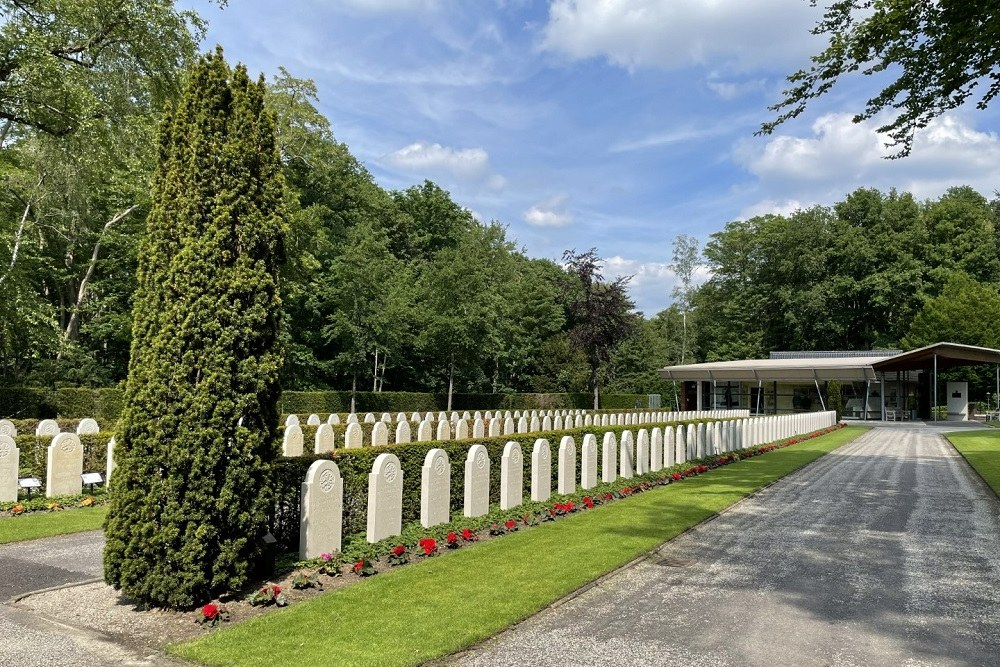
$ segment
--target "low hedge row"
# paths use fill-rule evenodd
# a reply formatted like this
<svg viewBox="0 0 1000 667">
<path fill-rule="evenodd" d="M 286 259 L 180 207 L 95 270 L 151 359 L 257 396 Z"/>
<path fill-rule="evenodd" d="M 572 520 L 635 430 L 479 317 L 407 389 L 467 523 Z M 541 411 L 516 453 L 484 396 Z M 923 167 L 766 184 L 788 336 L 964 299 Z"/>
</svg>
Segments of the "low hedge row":
<svg viewBox="0 0 1000 667">
<path fill-rule="evenodd" d="M 576 442 L 577 454 L 575 479 L 579 480 L 582 461 L 580 451 L 584 434 L 592 433 L 597 437 L 599 461 L 601 446 L 605 433 L 614 432 L 619 442 L 622 431 L 631 430 L 635 436 L 640 428 L 675 426 L 678 422 L 624 426 L 593 427 L 527 434 L 514 434 L 492 438 L 457 441 L 414 442 L 386 447 L 339 450 L 322 455 L 307 454 L 301 457 L 279 459 L 275 467 L 274 480 L 276 507 L 272 522 L 272 531 L 279 541 L 290 548 L 297 549 L 300 518 L 300 492 L 307 470 L 314 461 L 325 458 L 335 461 L 344 480 L 344 535 L 366 530 L 368 481 L 375 458 L 381 453 L 390 452 L 399 457 L 403 474 L 403 524 L 419 520 L 421 469 L 427 452 L 435 447 L 446 451 L 451 465 L 451 508 L 460 512 L 464 504 L 464 466 L 467 453 L 473 444 L 484 444 L 490 457 L 490 504 L 499 503 L 501 455 L 507 442 L 515 441 L 521 444 L 524 473 L 525 498 L 530 494 L 531 456 L 536 438 L 549 440 L 552 456 L 552 489 L 556 489 L 558 470 L 558 447 L 563 436 L 572 436 Z"/>
<path fill-rule="evenodd" d="M 47 450 L 53 438 L 49 436 L 38 436 L 30 435 L 18 435 L 15 442 L 20 451 L 19 462 L 19 477 L 36 477 L 44 481 L 46 476 L 47 462 Z M 114 433 L 105 431 L 98 433 L 79 436 L 84 452 L 84 461 L 83 468 L 84 472 L 101 472 L 103 477 L 106 470 L 107 454 L 107 445 Z"/>
<path fill-rule="evenodd" d="M 123 408 L 123 390 L 118 388 L 64 388 L 58 389 L 8 387 L 0 389 L 0 418 L 76 418 L 91 417 L 101 421 L 117 421 Z M 452 410 L 541 409 L 591 409 L 593 402 L 592 395 L 580 393 L 545 394 L 476 394 L 453 394 Z M 355 404 L 357 412 L 419 412 L 444 410 L 447 406 L 447 394 L 408 392 L 357 392 Z M 347 391 L 285 391 L 280 399 L 279 410 L 283 414 L 346 413 L 350 410 L 351 394 Z M 601 408 L 607 410 L 633 409 L 636 405 L 647 407 L 647 396 L 638 394 L 606 394 L 601 397 Z"/>
</svg>

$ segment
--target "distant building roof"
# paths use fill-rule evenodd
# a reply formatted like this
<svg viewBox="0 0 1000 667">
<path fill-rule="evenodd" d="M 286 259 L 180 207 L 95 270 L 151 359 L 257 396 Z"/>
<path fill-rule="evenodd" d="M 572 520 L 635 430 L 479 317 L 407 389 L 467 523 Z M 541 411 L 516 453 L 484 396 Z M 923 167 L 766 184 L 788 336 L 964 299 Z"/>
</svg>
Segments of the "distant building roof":
<svg viewBox="0 0 1000 667">
<path fill-rule="evenodd" d="M 771 359 L 808 359 L 831 358 L 851 358 L 881 356 L 891 356 L 900 354 L 903 350 L 895 349 L 872 351 L 863 350 L 845 351 L 771 351 L 769 357 Z"/>
</svg>

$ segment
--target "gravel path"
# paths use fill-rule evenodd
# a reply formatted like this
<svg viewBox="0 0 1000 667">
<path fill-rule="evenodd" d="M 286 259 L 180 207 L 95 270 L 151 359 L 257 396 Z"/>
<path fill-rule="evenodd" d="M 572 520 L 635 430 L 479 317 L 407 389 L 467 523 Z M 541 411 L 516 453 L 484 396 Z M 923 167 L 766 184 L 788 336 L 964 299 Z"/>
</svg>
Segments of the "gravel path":
<svg viewBox="0 0 1000 667">
<path fill-rule="evenodd" d="M 0 545 L 0 602 L 18 595 L 37 590 L 95 578 L 102 576 L 102 554 L 104 543 L 102 531 L 91 531 L 69 535 L 4 545 Z"/>
<path fill-rule="evenodd" d="M 543 612 L 448 663 L 456 665 L 588 665 L 611 664 L 701 666 L 865 666 L 998 665 L 1000 657 L 1000 502 L 934 427 L 900 426 L 876 429 L 665 546 L 656 557 L 610 577 L 580 596 Z"/>
</svg>

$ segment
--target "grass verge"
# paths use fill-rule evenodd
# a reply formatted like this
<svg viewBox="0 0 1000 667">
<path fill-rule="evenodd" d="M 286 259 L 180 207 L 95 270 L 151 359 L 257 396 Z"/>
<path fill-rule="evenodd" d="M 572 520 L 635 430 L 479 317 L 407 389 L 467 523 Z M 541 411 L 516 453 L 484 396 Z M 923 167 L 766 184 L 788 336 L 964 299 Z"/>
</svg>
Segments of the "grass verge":
<svg viewBox="0 0 1000 667">
<path fill-rule="evenodd" d="M 60 535 L 101 529 L 108 509 L 106 506 L 92 508 L 74 509 L 59 512 L 33 513 L 0 519 L 0 544 L 10 543 Z"/>
<path fill-rule="evenodd" d="M 848 427 L 831 434 L 715 470 L 711 474 L 666 486 L 547 525 L 513 534 L 372 577 L 351 586 L 169 648 L 176 655 L 210 665 L 266 666 L 279 662 L 300 665 L 415 665 L 466 648 L 537 612 L 562 597 L 626 563 L 715 514 L 763 486 L 803 466 L 860 435 L 867 427 Z"/>
<path fill-rule="evenodd" d="M 956 432 L 944 434 L 947 438 L 998 496 L 1000 496 L 1000 431 L 992 430 L 990 431 Z"/>
</svg>

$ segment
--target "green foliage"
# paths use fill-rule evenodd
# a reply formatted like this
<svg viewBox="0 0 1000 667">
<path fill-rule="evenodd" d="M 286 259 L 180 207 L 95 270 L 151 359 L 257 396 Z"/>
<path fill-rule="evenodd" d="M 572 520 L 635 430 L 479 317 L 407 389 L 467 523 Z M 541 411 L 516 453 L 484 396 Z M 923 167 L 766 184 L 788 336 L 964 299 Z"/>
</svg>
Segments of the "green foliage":
<svg viewBox="0 0 1000 667">
<path fill-rule="evenodd" d="M 271 501 L 271 462 L 274 458 L 280 369 L 278 271 L 285 228 L 282 183 L 272 117 L 264 108 L 264 83 L 252 83 L 241 65 L 231 71 L 220 52 L 202 58 L 192 69 L 182 99 L 162 124 L 153 202 L 140 258 L 129 374 L 116 454 L 117 467 L 106 531 L 105 579 L 133 599 L 152 605 L 185 608 L 244 585 L 262 548 Z"/>
<path fill-rule="evenodd" d="M 903 342 L 906 348 L 915 348 L 944 341 L 995 348 L 1000 347 L 1000 337 L 996 325 L 1000 318 L 1000 294 L 995 287 L 979 283 L 964 273 L 955 273 L 945 285 L 940 295 L 928 300 L 921 311 L 917 313 Z"/>
<path fill-rule="evenodd" d="M 584 393 L 527 393 L 493 394 L 457 393 L 452 396 L 453 410 L 578 409 L 592 409 L 592 397 Z M 441 411 L 447 409 L 447 395 L 439 394 L 408 392 L 359 392 L 355 395 L 357 412 L 381 413 Z M 307 415 L 311 413 L 322 414 L 350 412 L 351 391 L 320 391 L 310 392 L 284 391 L 279 404 L 281 413 Z M 601 409 L 632 409 L 639 400 L 642 406 L 646 405 L 647 395 L 638 393 L 608 394 L 601 395 Z"/>
<path fill-rule="evenodd" d="M 835 412 L 838 423 L 843 414 L 844 404 L 842 393 L 841 383 L 836 380 L 828 381 L 827 388 L 827 409 Z"/>
<path fill-rule="evenodd" d="M 770 109 L 779 113 L 776 119 L 762 125 L 760 133 L 769 134 L 780 124 L 801 114 L 811 101 L 829 92 L 843 75 L 860 71 L 867 76 L 893 71 L 894 78 L 855 115 L 854 122 L 875 118 L 887 110 L 890 120 L 877 129 L 892 138 L 890 146 L 899 148 L 894 157 L 909 155 L 915 132 L 946 111 L 959 107 L 969 99 L 978 85 L 983 92 L 976 107 L 985 109 L 1000 92 L 1000 58 L 992 37 L 1000 27 L 996 2 L 899 2 L 884 0 L 837 0 L 828 5 L 812 33 L 828 36 L 829 44 L 825 50 L 812 57 L 812 65 L 788 76 L 792 87 L 784 92 L 784 98 Z"/>
<path fill-rule="evenodd" d="M 45 482 L 47 469 L 47 450 L 53 438 L 49 436 L 34 436 L 34 428 L 30 422 L 23 425 L 31 427 L 21 431 L 22 422 L 17 422 L 19 433 L 15 440 L 16 445 L 20 451 L 20 476 L 36 477 Z M 100 472 L 103 476 L 106 471 L 106 463 L 107 445 L 113 435 L 109 430 L 98 433 L 79 436 L 83 450 L 83 472 Z M 63 422 L 59 426 L 65 430 L 75 430 L 75 425 Z"/>
</svg>

